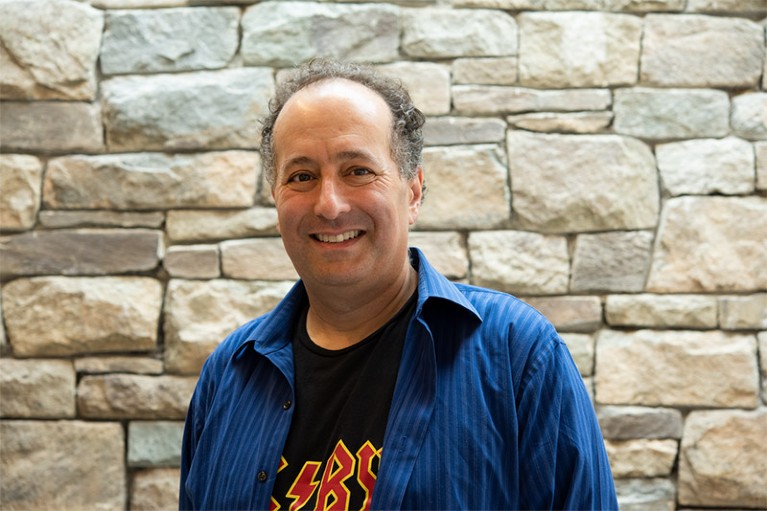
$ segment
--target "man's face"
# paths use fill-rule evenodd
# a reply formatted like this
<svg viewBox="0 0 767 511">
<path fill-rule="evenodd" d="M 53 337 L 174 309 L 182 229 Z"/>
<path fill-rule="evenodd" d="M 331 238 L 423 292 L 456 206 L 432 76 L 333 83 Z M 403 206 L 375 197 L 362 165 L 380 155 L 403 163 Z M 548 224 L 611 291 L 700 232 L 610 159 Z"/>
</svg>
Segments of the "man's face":
<svg viewBox="0 0 767 511">
<path fill-rule="evenodd" d="M 409 226 L 415 222 L 420 205 L 422 173 L 409 182 L 401 177 L 398 166 L 392 158 L 390 143 L 392 116 L 386 104 L 378 94 L 356 82 L 333 79 L 312 84 L 298 92 L 286 103 L 275 124 L 273 136 L 276 178 L 273 193 L 278 214 L 278 225 L 288 255 L 309 289 L 318 289 L 322 286 L 357 286 L 371 291 L 400 279 L 408 265 L 407 246 Z"/>
</svg>

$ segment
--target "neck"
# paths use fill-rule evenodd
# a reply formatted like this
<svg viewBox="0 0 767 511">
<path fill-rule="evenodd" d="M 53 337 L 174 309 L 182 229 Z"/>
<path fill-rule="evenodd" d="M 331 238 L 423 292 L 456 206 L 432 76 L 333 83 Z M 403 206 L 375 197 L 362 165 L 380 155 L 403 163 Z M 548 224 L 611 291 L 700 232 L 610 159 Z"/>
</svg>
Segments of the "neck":
<svg viewBox="0 0 767 511">
<path fill-rule="evenodd" d="M 307 331 L 314 344 L 327 349 L 341 349 L 355 344 L 363 340 L 389 321 L 404 305 L 416 289 L 418 277 L 416 272 L 408 263 L 400 279 L 382 289 L 368 290 L 362 293 L 349 288 L 318 291 L 307 289 L 310 306 L 307 317 Z"/>
</svg>

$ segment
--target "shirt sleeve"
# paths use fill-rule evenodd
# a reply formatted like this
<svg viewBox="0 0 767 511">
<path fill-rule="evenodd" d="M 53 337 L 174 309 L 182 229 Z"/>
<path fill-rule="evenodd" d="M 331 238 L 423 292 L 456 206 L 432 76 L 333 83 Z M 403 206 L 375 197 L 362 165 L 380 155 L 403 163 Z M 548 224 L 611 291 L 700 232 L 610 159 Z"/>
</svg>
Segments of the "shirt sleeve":
<svg viewBox="0 0 767 511">
<path fill-rule="evenodd" d="M 186 484 L 197 446 L 205 421 L 209 391 L 207 367 L 204 367 L 190 402 L 186 417 L 182 442 L 179 491 L 179 510 L 190 510 L 195 508 L 190 495 L 186 492 Z"/>
<path fill-rule="evenodd" d="M 519 450 L 521 465 L 520 478 L 521 488 L 526 489 L 521 501 L 523 509 L 618 510 L 614 484 L 603 440 L 594 410 L 582 379 L 565 344 L 556 333 L 551 333 L 536 346 L 521 382 L 518 405 L 519 427 Z"/>
</svg>

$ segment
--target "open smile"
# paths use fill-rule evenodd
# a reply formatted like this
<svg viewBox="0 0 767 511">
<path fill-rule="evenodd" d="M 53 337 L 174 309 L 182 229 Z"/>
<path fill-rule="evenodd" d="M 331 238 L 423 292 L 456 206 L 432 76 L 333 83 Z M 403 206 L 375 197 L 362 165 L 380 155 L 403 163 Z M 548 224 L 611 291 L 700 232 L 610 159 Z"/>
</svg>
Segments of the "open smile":
<svg viewBox="0 0 767 511">
<path fill-rule="evenodd" d="M 337 234 L 316 234 L 312 235 L 313 238 L 321 242 L 326 243 L 341 243 L 348 240 L 356 238 L 365 232 L 364 231 L 358 230 L 352 230 L 343 233 Z"/>
</svg>

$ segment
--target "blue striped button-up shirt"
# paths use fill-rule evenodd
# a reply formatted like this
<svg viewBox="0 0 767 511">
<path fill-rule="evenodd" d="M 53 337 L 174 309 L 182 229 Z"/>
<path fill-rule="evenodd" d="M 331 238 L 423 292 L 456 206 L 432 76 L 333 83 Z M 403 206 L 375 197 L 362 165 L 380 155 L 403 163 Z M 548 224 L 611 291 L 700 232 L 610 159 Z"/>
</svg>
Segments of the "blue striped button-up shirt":
<svg viewBox="0 0 767 511">
<path fill-rule="evenodd" d="M 419 276 L 417 309 L 409 324 L 385 435 L 382 454 L 371 505 L 372 509 L 618 509 L 609 464 L 595 414 L 581 378 L 563 341 L 544 317 L 528 305 L 504 293 L 450 282 L 434 270 L 416 248 L 410 252 Z M 182 451 L 180 509 L 268 509 L 292 415 L 294 370 L 291 343 L 294 319 L 306 292 L 300 281 L 273 311 L 242 326 L 226 338 L 205 363 L 188 412 Z"/>
</svg>

